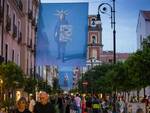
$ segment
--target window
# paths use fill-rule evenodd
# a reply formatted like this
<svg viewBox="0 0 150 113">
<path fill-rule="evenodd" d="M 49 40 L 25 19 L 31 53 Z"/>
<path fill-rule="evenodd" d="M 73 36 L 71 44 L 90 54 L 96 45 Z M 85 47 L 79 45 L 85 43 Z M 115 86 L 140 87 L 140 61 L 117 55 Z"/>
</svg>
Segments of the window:
<svg viewBox="0 0 150 113">
<path fill-rule="evenodd" d="M 95 18 L 92 18 L 91 22 L 91 26 L 93 27 L 97 27 L 96 26 L 95 20 L 96 22 Z"/>
<path fill-rule="evenodd" d="M 143 40 L 142 35 L 140 35 L 140 48 L 142 48 L 142 44 Z"/>
<path fill-rule="evenodd" d="M 20 25 L 20 21 L 18 21 L 18 35 L 17 36 L 20 36 L 20 32 L 21 30 Z M 19 38 L 20 37 L 18 37 L 18 38 Z"/>
<path fill-rule="evenodd" d="M 143 40 L 142 35 L 140 35 L 140 44 L 142 44 Z"/>
<path fill-rule="evenodd" d="M 94 36 L 92 36 L 92 43 L 95 44 L 96 42 L 96 37 Z"/>
<path fill-rule="evenodd" d="M 33 19 L 35 16 L 35 9 L 34 5 L 32 9 L 33 13 Z"/>
<path fill-rule="evenodd" d="M 17 62 L 16 62 L 20 67 L 20 54 L 18 52 L 17 57 Z"/>
<path fill-rule="evenodd" d="M 27 69 L 26 67 L 27 71 L 26 69 L 27 73 L 28 74 L 29 74 L 28 69 L 29 71 L 28 66 L 28 58 L 27 60 Z"/>
<path fill-rule="evenodd" d="M 32 0 L 28 0 L 28 11 L 31 10 L 32 10 Z"/>
<path fill-rule="evenodd" d="M 97 59 L 97 50 L 95 49 L 93 49 L 92 54 L 92 58 Z"/>
<path fill-rule="evenodd" d="M 6 14 L 7 13 L 6 15 L 8 16 L 9 14 L 9 5 L 7 4 Z"/>
<path fill-rule="evenodd" d="M 95 19 L 93 17 L 92 21 L 92 25 L 95 25 Z"/>
<path fill-rule="evenodd" d="M 12 51 L 12 60 L 14 63 L 14 48 Z"/>
<path fill-rule="evenodd" d="M 109 59 L 109 63 L 112 63 L 113 60 L 111 59 Z"/>
<path fill-rule="evenodd" d="M 5 44 L 5 61 L 7 64 L 8 58 L 8 44 Z"/>
<path fill-rule="evenodd" d="M 13 25 L 15 25 L 15 18 L 16 18 L 14 13 L 13 16 Z"/>
</svg>

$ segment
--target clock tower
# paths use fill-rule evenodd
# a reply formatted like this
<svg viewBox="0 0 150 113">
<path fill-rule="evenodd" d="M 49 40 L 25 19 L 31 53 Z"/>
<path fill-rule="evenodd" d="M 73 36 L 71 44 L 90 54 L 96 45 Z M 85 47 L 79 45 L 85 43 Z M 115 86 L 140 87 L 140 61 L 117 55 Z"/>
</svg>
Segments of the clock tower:
<svg viewBox="0 0 150 113">
<path fill-rule="evenodd" d="M 88 67 L 92 67 L 96 65 L 100 65 L 101 63 L 100 55 L 102 55 L 103 48 L 102 41 L 102 31 L 101 20 L 99 21 L 97 21 L 97 16 L 93 15 L 90 15 L 88 18 L 88 33 L 87 48 L 87 65 Z"/>
</svg>

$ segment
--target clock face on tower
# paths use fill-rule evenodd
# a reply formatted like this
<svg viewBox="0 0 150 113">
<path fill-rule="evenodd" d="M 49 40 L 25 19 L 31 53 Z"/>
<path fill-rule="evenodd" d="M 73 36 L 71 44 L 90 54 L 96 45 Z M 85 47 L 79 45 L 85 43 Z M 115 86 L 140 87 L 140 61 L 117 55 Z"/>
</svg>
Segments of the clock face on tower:
<svg viewBox="0 0 150 113">
<path fill-rule="evenodd" d="M 91 26 L 94 27 L 96 27 L 96 22 L 95 18 L 92 18 L 91 22 Z"/>
</svg>

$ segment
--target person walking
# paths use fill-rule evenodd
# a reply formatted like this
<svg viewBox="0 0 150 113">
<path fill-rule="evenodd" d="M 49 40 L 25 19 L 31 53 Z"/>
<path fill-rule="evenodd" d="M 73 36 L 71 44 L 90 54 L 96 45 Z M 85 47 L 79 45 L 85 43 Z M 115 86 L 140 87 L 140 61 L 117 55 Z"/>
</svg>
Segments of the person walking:
<svg viewBox="0 0 150 113">
<path fill-rule="evenodd" d="M 34 107 L 36 102 L 33 95 L 31 95 L 30 98 L 29 107 L 29 111 L 32 112 L 33 112 Z"/>
<path fill-rule="evenodd" d="M 36 113 L 56 113 L 55 110 L 55 109 L 49 101 L 49 97 L 47 93 L 45 92 L 41 92 L 39 95 L 39 100 L 40 98 L 39 102 L 38 102 L 35 104 L 33 112 Z"/>
<path fill-rule="evenodd" d="M 122 97 L 117 98 L 120 100 L 117 100 L 117 104 L 116 102 L 117 106 L 116 104 L 117 109 L 116 107 L 117 113 L 124 113 L 125 109 L 125 103 Z"/>
<path fill-rule="evenodd" d="M 81 101 L 82 105 L 81 104 L 82 107 L 82 113 L 86 113 L 86 100 L 84 95 L 82 98 L 82 103 Z"/>
<path fill-rule="evenodd" d="M 64 109 L 63 108 L 63 94 L 60 94 L 58 97 L 57 103 L 58 105 L 59 113 L 63 113 Z"/>
<path fill-rule="evenodd" d="M 93 98 L 92 103 L 92 107 L 93 113 L 101 113 L 101 103 L 98 97 L 98 95 L 94 95 Z"/>
<path fill-rule="evenodd" d="M 25 98 L 26 97 L 22 97 L 18 100 L 17 105 L 17 109 L 15 109 L 14 113 L 32 113 L 25 107 L 27 106 L 27 102 Z"/>
<path fill-rule="evenodd" d="M 144 113 L 143 109 L 142 108 L 138 108 L 136 111 L 136 113 Z"/>
<path fill-rule="evenodd" d="M 76 94 L 75 101 L 77 108 L 77 113 L 81 113 L 81 97 L 80 99 L 79 94 Z"/>
<path fill-rule="evenodd" d="M 86 101 L 87 113 L 91 113 L 92 111 L 92 98 L 90 94 L 86 97 Z"/>
</svg>

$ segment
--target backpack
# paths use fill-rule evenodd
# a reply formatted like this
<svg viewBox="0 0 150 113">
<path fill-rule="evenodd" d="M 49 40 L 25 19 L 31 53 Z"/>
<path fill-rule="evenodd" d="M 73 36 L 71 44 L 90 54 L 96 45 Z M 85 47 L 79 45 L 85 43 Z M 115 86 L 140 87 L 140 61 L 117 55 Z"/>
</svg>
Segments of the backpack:
<svg viewBox="0 0 150 113">
<path fill-rule="evenodd" d="M 75 99 L 73 102 L 73 109 L 76 110 L 78 109 Z"/>
</svg>

